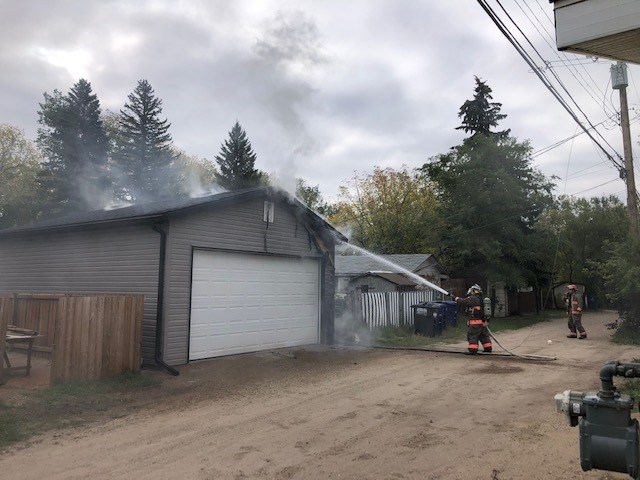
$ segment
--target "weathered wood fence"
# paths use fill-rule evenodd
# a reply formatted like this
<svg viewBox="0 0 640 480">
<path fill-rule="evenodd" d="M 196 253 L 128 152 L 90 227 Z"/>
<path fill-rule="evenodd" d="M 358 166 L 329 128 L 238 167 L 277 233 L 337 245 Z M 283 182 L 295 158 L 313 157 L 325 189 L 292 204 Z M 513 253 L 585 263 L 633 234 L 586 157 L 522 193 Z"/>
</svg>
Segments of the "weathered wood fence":
<svg viewBox="0 0 640 480">
<path fill-rule="evenodd" d="M 420 290 L 408 292 L 382 292 L 366 293 L 352 292 L 347 295 L 347 305 L 355 321 L 365 323 L 371 329 L 387 326 L 410 326 L 414 324 L 414 319 L 412 305 L 422 302 L 434 300 L 434 292 L 430 290 Z"/>
<path fill-rule="evenodd" d="M 51 354 L 51 385 L 75 380 L 96 379 L 114 376 L 126 372 L 138 372 L 141 364 L 141 341 L 144 295 L 107 294 L 16 294 L 0 296 L 0 339 L 4 339 L 7 324 L 38 331 L 40 336 L 34 343 L 34 350 Z"/>
</svg>

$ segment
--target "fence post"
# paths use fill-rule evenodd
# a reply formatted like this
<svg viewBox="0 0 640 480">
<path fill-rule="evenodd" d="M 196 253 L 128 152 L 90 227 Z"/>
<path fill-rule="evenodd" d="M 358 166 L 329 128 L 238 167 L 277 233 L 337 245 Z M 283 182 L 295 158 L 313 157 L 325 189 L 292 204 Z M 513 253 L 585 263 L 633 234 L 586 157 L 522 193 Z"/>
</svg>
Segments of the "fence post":
<svg viewBox="0 0 640 480">
<path fill-rule="evenodd" d="M 399 322 L 400 326 L 404 326 L 406 325 L 405 312 L 404 301 L 405 293 L 403 292 L 399 292 L 398 302 L 399 316 Z"/>
<path fill-rule="evenodd" d="M 392 324 L 391 308 L 391 292 L 385 292 L 384 298 L 385 304 L 385 311 L 386 317 L 384 320 L 384 326 L 388 326 Z"/>
</svg>

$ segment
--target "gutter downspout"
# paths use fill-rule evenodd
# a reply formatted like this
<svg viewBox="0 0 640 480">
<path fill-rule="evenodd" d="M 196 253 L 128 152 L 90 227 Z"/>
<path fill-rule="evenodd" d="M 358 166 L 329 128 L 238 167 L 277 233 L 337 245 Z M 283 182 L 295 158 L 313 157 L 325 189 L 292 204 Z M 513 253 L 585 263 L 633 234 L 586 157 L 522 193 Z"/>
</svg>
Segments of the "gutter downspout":
<svg viewBox="0 0 640 480">
<path fill-rule="evenodd" d="M 179 376 L 179 371 L 164 362 L 161 357 L 162 348 L 163 326 L 163 310 L 164 284 L 166 256 L 166 247 L 167 233 L 159 224 L 154 224 L 151 229 L 160 234 L 159 270 L 157 301 L 157 306 L 155 338 L 155 346 L 154 359 L 157 365 L 163 368 L 174 376 Z"/>
</svg>

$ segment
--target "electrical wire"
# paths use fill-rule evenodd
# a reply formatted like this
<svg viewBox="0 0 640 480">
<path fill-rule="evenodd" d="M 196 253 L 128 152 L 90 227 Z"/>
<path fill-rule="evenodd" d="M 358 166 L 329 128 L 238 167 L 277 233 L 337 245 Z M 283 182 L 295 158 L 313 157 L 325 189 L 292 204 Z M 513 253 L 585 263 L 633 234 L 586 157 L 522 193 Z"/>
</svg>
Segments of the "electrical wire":
<svg viewBox="0 0 640 480">
<path fill-rule="evenodd" d="M 595 186 L 593 187 L 588 188 L 584 190 L 578 191 L 580 192 L 575 192 L 569 195 L 570 196 L 575 196 L 582 193 L 593 190 L 616 181 L 620 180 L 620 178 L 618 177 L 613 179 Z"/>
<path fill-rule="evenodd" d="M 546 36 L 541 32 L 536 23 L 531 18 L 520 4 L 518 0 L 513 0 L 518 7 L 540 36 L 560 60 L 559 60 L 562 64 L 578 83 L 598 105 L 600 99 L 596 98 L 597 92 L 590 86 L 586 80 L 580 73 L 577 68 L 573 67 L 568 63 L 567 64 L 568 58 L 563 52 L 564 59 L 559 55 L 555 46 L 550 43 L 548 37 L 551 41 L 555 41 L 551 36 L 537 16 L 525 1 L 525 5 L 531 14 L 537 21 L 537 22 L 545 32 Z M 545 64 L 547 68 L 551 69 L 551 62 L 545 60 Z M 604 111 L 607 116 L 611 114 L 605 107 Z M 598 87 L 602 95 L 602 90 Z M 558 77 L 554 72 L 554 76 Z"/>
<path fill-rule="evenodd" d="M 581 135 L 585 133 L 584 131 L 580 131 L 575 133 L 575 134 L 564 139 L 558 141 L 548 146 L 535 151 L 531 155 L 532 159 L 547 153 L 552 150 Z M 597 126 L 603 125 L 607 122 L 612 121 L 613 117 L 617 116 L 617 111 L 611 115 L 611 116 L 604 120 L 594 125 L 594 127 L 599 127 Z M 593 128 L 589 128 L 590 131 Z"/>
<path fill-rule="evenodd" d="M 615 150 L 597 130 L 590 121 L 589 124 L 611 149 L 617 156 L 619 160 L 616 160 L 594 136 L 587 129 L 568 104 L 543 73 L 539 67 L 537 67 L 528 53 L 524 49 L 491 7 L 487 4 L 486 0 L 477 0 L 480 5 L 494 23 L 525 61 L 534 71 L 534 72 L 561 105 L 589 137 L 594 143 L 619 170 L 625 170 L 621 163 L 621 157 Z M 576 101 L 570 96 L 574 102 Z"/>
<path fill-rule="evenodd" d="M 585 57 L 573 54 L 572 57 L 577 64 L 582 68 L 593 84 L 604 97 L 606 96 L 606 86 L 604 93 L 589 71 L 585 66 L 600 62 L 598 58 L 593 57 L 588 60 L 582 61 Z M 547 11 L 542 5 L 539 0 L 536 0 L 536 4 L 546 18 L 552 29 L 555 30 L 555 23 Z M 555 36 L 549 34 L 550 39 L 555 43 Z M 609 104 L 615 113 L 616 109 L 612 102 Z M 552 50 L 557 54 L 557 48 L 552 46 Z M 568 59 L 566 52 L 561 52 L 564 57 Z M 607 110 L 603 102 L 603 110 Z M 538 17 L 534 14 L 535 18 L 539 21 Z"/>
</svg>

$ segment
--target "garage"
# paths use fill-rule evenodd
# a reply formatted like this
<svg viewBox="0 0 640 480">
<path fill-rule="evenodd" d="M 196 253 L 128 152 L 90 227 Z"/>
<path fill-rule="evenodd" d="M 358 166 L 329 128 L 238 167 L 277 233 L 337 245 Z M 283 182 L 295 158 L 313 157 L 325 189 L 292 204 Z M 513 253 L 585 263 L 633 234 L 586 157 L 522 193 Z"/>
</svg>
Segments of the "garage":
<svg viewBox="0 0 640 480">
<path fill-rule="evenodd" d="M 233 354 L 300 345 L 319 343 L 320 315 L 320 272 L 318 259 L 310 259 L 212 251 L 195 249 L 193 256 L 189 361 Z"/>
<path fill-rule="evenodd" d="M 47 219 L 27 227 L 0 231 L 0 293 L 24 292 L 37 293 L 111 293 L 144 295 L 144 313 L 142 325 L 142 356 L 144 364 L 157 365 L 176 373 L 171 367 L 206 358 L 282 347 L 334 342 L 334 244 L 347 240 L 322 218 L 283 191 L 268 186 L 248 189 L 93 212 L 80 212 L 63 217 Z"/>
</svg>

